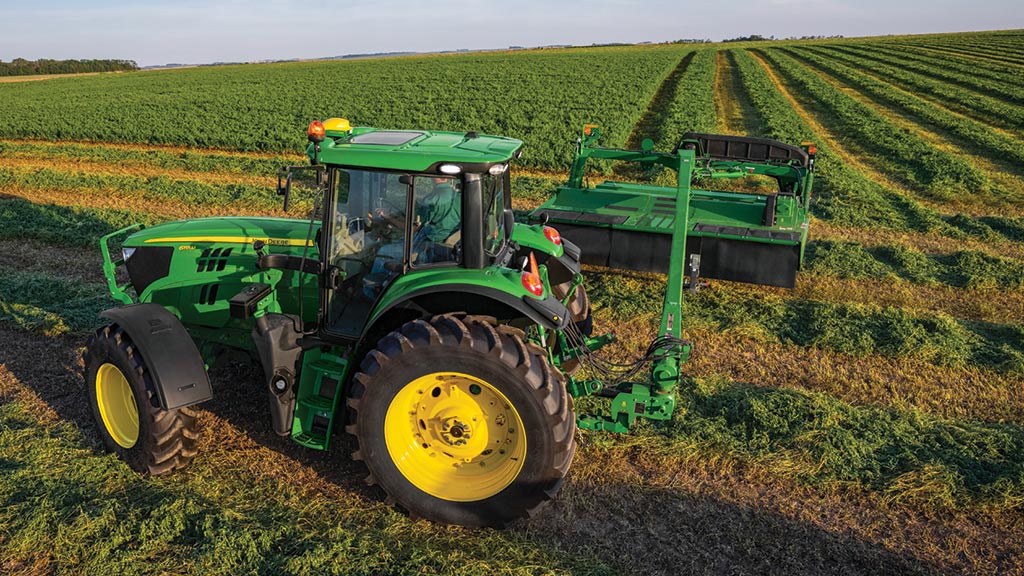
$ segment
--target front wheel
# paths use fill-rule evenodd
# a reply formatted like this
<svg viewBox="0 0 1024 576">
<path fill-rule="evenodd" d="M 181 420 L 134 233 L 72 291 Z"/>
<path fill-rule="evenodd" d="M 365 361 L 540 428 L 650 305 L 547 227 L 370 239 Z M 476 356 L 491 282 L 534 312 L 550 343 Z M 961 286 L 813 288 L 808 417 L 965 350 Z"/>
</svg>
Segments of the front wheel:
<svg viewBox="0 0 1024 576">
<path fill-rule="evenodd" d="M 543 349 L 524 342 L 520 331 L 473 316 L 443 315 L 427 321 L 415 320 L 384 337 L 366 357 L 354 378 L 349 401 L 355 420 L 347 429 L 357 437 L 359 450 L 352 456 L 367 463 L 371 482 L 379 483 L 391 499 L 417 516 L 445 524 L 501 527 L 535 512 L 559 491 L 575 451 L 575 419 L 565 387 L 564 377 L 549 364 Z"/>
<path fill-rule="evenodd" d="M 136 471 L 151 475 L 160 475 L 186 466 L 196 454 L 196 444 L 199 436 L 195 411 L 186 407 L 168 411 L 156 405 L 148 365 L 128 336 L 117 324 L 100 329 L 89 339 L 84 354 L 85 378 L 89 402 L 102 439 L 109 450 L 117 454 Z"/>
</svg>

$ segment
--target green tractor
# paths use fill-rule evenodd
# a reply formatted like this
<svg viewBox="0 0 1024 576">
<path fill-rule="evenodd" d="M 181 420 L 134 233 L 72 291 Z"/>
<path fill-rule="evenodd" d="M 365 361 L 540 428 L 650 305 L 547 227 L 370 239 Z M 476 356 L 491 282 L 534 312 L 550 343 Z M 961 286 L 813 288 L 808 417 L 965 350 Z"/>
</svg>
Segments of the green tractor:
<svg viewBox="0 0 1024 576">
<path fill-rule="evenodd" d="M 714 172 L 704 139 L 688 139 L 673 153 L 596 149 L 597 128 L 587 127 L 568 186 L 532 215 L 536 224 L 515 223 L 510 200 L 510 163 L 522 153 L 520 140 L 479 134 L 352 127 L 344 119 L 309 124 L 309 166 L 282 167 L 277 188 L 287 210 L 295 178 L 312 180 L 309 219 L 240 217 L 192 219 L 148 227 L 132 226 L 103 237 L 101 246 L 110 293 L 122 305 L 100 313 L 110 323 L 91 336 L 84 353 L 87 392 L 103 443 L 139 472 L 156 475 L 181 469 L 195 457 L 198 434 L 194 406 L 213 397 L 208 368 L 230 352 L 245 351 L 262 370 L 261 392 L 267 396 L 273 431 L 311 449 L 328 450 L 333 434 L 342 430 L 356 437 L 353 458 L 366 463 L 369 483 L 381 486 L 391 500 L 415 515 L 437 522 L 470 526 L 504 526 L 533 513 L 558 493 L 575 453 L 577 427 L 625 432 L 637 417 L 665 420 L 672 415 L 680 372 L 691 346 L 679 336 L 683 285 L 691 181 L 698 164 Z M 581 260 L 616 266 L 617 233 L 666 233 L 669 252 L 652 256 L 665 264 L 670 280 L 661 330 L 644 357 L 628 368 L 605 362 L 595 352 L 613 336 L 593 336 L 588 298 L 582 284 Z M 780 266 L 798 267 L 807 228 L 794 240 L 777 229 L 802 222 L 787 202 L 806 211 L 811 167 L 806 151 L 773 143 L 793 156 L 715 160 L 748 169 L 779 174 L 779 222 L 747 225 L 782 236 L 756 234 L 738 242 L 764 244 L 799 257 L 783 256 Z M 618 154 L 628 161 L 668 166 L 679 173 L 679 187 L 638 191 L 609 203 L 616 191 L 588 191 L 581 181 L 586 157 Z M 660 205 L 642 206 L 643 201 L 674 202 L 672 215 L 681 226 L 646 227 L 606 216 L 613 211 L 660 213 Z M 608 414 L 576 417 L 572 396 L 602 395 L 610 398 Z M 594 248 L 596 261 L 545 223 L 549 218 L 562 223 Z M 735 241 L 735 230 L 700 230 L 703 240 Z M 748 199 L 734 193 L 719 203 L 738 202 L 736 219 L 748 217 Z M 631 382 L 648 362 L 651 378 Z M 121 258 L 111 257 L 110 243 L 120 240 Z"/>
</svg>

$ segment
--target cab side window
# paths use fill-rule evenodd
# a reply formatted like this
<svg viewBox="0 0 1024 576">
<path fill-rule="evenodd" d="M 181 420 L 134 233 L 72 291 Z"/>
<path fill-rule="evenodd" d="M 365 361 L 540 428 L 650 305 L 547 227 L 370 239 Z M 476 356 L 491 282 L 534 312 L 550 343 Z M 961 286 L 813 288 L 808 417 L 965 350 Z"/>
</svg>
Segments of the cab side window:
<svg viewBox="0 0 1024 576">
<path fill-rule="evenodd" d="M 414 217 L 413 226 L 414 232 L 412 245 L 411 262 L 414 267 L 432 264 L 447 263 L 455 263 L 459 261 L 461 244 L 462 202 L 461 183 L 457 178 L 418 176 L 414 178 Z"/>
</svg>

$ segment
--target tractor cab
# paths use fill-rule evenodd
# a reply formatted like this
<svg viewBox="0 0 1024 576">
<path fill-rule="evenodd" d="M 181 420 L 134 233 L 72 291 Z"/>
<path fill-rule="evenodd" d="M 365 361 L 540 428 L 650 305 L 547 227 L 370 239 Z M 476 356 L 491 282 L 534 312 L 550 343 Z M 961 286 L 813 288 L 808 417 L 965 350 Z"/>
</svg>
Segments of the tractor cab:
<svg viewBox="0 0 1024 576">
<path fill-rule="evenodd" d="M 509 247 L 514 226 L 510 210 L 509 162 L 520 153 L 522 142 L 514 139 L 465 133 L 350 128 L 346 122 L 335 119 L 311 124 L 308 152 L 312 165 L 300 169 L 316 169 L 323 199 L 318 247 L 324 278 L 321 330 L 327 339 L 356 342 L 366 335 L 371 317 L 396 281 L 415 288 L 423 296 L 433 294 L 432 300 L 443 298 L 443 286 L 471 271 L 508 264 L 512 253 Z M 301 167 L 287 167 L 283 169 L 281 194 L 288 196 L 292 172 Z M 398 308 L 410 310 L 417 305 L 407 302 Z"/>
</svg>

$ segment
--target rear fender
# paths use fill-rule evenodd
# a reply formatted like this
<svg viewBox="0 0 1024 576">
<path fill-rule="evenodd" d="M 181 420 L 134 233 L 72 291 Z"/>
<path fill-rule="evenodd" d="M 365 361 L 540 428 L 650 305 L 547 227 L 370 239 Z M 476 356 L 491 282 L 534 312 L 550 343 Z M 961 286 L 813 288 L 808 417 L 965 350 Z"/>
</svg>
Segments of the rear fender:
<svg viewBox="0 0 1024 576">
<path fill-rule="evenodd" d="M 563 237 L 560 238 L 560 244 L 555 244 L 545 234 L 543 225 L 530 225 L 517 223 L 513 229 L 512 240 L 520 247 L 515 255 L 513 265 L 517 266 L 519 261 L 532 251 L 536 253 L 538 264 L 546 264 L 550 258 L 558 261 L 572 275 L 578 274 L 581 269 L 580 263 L 581 251 L 579 247 Z M 564 279 L 552 279 L 553 284 L 562 283 Z"/>
<path fill-rule="evenodd" d="M 491 316 L 503 321 L 513 321 L 517 319 L 526 319 L 547 329 L 562 330 L 568 323 L 570 314 L 564 305 L 549 292 L 544 299 L 525 297 L 518 298 L 506 292 L 476 285 L 467 284 L 429 287 L 410 293 L 400 300 L 395 301 L 375 315 L 361 338 L 360 348 L 374 345 L 377 340 L 404 323 L 419 318 L 427 318 L 440 314 L 457 311 L 475 315 Z"/>
<path fill-rule="evenodd" d="M 147 303 L 114 308 L 101 312 L 100 316 L 119 326 L 128 334 L 133 344 L 144 360 L 152 378 L 160 407 L 167 411 L 199 403 L 212 398 L 212 390 L 203 360 L 191 337 L 176 316 L 160 305 Z"/>
</svg>

